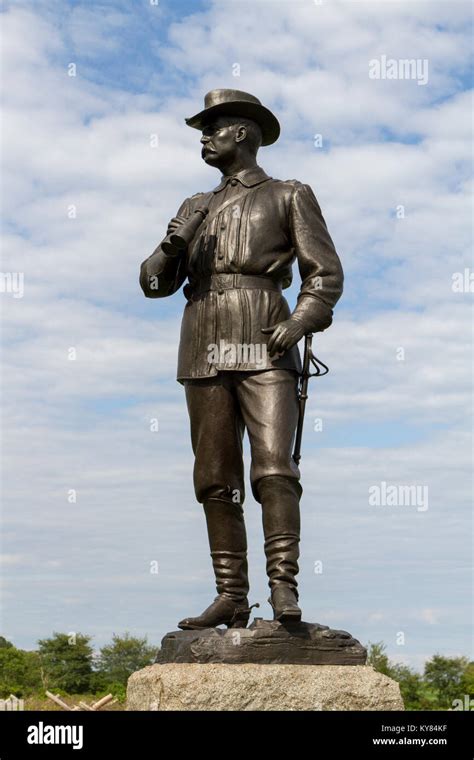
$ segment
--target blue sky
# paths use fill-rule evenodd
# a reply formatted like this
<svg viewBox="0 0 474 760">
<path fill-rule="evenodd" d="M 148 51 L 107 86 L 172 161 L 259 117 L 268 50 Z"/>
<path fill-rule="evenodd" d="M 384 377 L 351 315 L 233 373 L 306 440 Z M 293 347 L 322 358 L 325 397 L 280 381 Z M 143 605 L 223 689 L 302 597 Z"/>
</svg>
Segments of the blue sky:
<svg viewBox="0 0 474 760">
<path fill-rule="evenodd" d="M 174 379 L 183 293 L 162 301 L 145 300 L 138 285 L 139 264 L 155 247 L 185 196 L 215 187 L 220 176 L 200 160 L 199 133 L 185 126 L 184 118 L 201 109 L 204 93 L 217 86 L 252 91 L 281 118 L 282 139 L 259 153 L 259 162 L 272 177 L 298 179 L 313 186 L 345 269 L 346 283 L 331 329 L 316 338 L 316 351 L 332 370 L 327 377 L 312 382 L 304 441 L 300 591 L 305 619 L 348 630 L 363 642 L 385 640 L 391 658 L 418 667 L 435 652 L 472 656 L 471 527 L 471 291 L 453 291 L 453 275 L 471 267 L 470 189 L 472 124 L 470 82 L 471 4 L 412 2 L 193 2 L 25 2 L 5 3 L 3 58 L 4 103 L 3 272 L 24 272 L 24 296 L 0 292 L 3 318 L 3 526 L 2 549 L 3 635 L 28 649 L 54 630 L 88 632 L 97 648 L 125 629 L 156 643 L 186 614 L 197 614 L 213 599 L 214 589 L 203 514 L 192 493 L 192 459 L 183 389 Z M 251 600 L 261 602 L 259 614 L 270 617 L 259 506 L 247 497 Z M 368 489 L 380 483 L 427 486 L 430 507 L 369 505 Z M 429 81 L 369 79 L 369 61 L 382 58 L 427 60 Z M 287 299 L 293 307 L 300 282 L 296 271 Z M 149 430 L 153 418 L 160 420 L 158 433 Z M 323 431 L 315 431 L 315 419 L 323 419 Z M 160 573 L 149 573 L 155 560 Z"/>
</svg>

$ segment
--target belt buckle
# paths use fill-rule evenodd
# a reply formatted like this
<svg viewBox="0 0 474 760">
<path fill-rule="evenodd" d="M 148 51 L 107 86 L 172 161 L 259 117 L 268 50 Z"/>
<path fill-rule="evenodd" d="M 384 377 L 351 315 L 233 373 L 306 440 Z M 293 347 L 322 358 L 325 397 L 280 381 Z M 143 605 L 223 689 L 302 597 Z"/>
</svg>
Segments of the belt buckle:
<svg viewBox="0 0 474 760">
<path fill-rule="evenodd" d="M 225 287 L 225 277 L 222 276 L 218 274 L 219 275 L 215 275 L 215 290 L 217 290 L 218 295 L 223 295 Z"/>
</svg>

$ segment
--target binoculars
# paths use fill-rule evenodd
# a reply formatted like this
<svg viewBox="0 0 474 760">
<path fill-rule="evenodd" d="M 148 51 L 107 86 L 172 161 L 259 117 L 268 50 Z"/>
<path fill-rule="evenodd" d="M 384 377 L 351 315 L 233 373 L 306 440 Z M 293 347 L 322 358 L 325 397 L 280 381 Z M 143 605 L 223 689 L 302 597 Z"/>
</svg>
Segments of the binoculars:
<svg viewBox="0 0 474 760">
<path fill-rule="evenodd" d="M 168 256 L 176 256 L 188 247 L 209 211 L 208 207 L 201 207 L 196 209 L 189 219 L 188 219 L 176 230 L 168 235 L 161 244 L 162 251 Z"/>
</svg>

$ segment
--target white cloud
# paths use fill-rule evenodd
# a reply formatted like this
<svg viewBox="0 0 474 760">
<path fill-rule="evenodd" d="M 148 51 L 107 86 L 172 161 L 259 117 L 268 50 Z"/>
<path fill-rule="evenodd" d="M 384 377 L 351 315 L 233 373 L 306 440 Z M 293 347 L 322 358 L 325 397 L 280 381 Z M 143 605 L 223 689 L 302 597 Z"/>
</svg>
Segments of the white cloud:
<svg viewBox="0 0 474 760">
<path fill-rule="evenodd" d="M 423 609 L 420 616 L 422 620 L 426 622 L 431 625 L 436 625 L 439 621 L 439 615 L 438 611 L 431 609 Z"/>
<path fill-rule="evenodd" d="M 5 566 L 7 565 L 11 566 L 18 565 L 22 565 L 27 559 L 27 555 L 17 554 L 0 554 L 0 564 Z"/>
</svg>

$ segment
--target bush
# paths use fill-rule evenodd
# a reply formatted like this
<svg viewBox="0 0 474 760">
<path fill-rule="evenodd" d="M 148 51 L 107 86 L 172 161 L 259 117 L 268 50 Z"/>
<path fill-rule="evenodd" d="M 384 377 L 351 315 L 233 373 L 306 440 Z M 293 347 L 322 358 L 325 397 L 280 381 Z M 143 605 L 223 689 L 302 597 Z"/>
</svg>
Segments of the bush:
<svg viewBox="0 0 474 760">
<path fill-rule="evenodd" d="M 144 639 L 132 637 L 127 632 L 122 636 L 114 634 L 112 644 L 102 647 L 96 666 L 98 673 L 102 674 L 109 683 L 121 684 L 125 687 L 129 677 L 133 672 L 153 663 L 158 647 L 148 645 L 146 636 Z"/>
<path fill-rule="evenodd" d="M 7 646 L 0 646 L 0 698 L 7 698 L 12 694 L 20 698 L 29 695 L 42 688 L 42 682 L 39 656 L 37 652 L 31 652 L 18 649 L 12 645 Z"/>
<path fill-rule="evenodd" d="M 463 684 L 466 678 L 466 672 L 469 666 L 468 660 L 464 657 L 450 658 L 436 654 L 426 663 L 424 671 L 425 681 L 429 684 L 437 698 L 439 709 L 451 709 L 455 699 L 463 698 Z"/>
<path fill-rule="evenodd" d="M 39 656 L 43 670 L 45 687 L 49 689 L 61 689 L 68 693 L 84 693 L 89 691 L 91 682 L 93 650 L 89 643 L 91 637 L 78 634 L 71 635 L 55 632 L 50 639 L 39 640 Z"/>
<path fill-rule="evenodd" d="M 372 665 L 376 670 L 395 680 L 399 683 L 406 710 L 441 710 L 452 709 L 454 700 L 474 693 L 474 663 L 468 663 L 467 659 L 462 657 L 455 658 L 443 657 L 437 653 L 426 663 L 423 675 L 417 673 L 407 666 L 391 662 L 385 652 L 385 646 L 382 642 L 374 643 L 368 643 L 368 664 Z"/>
</svg>

